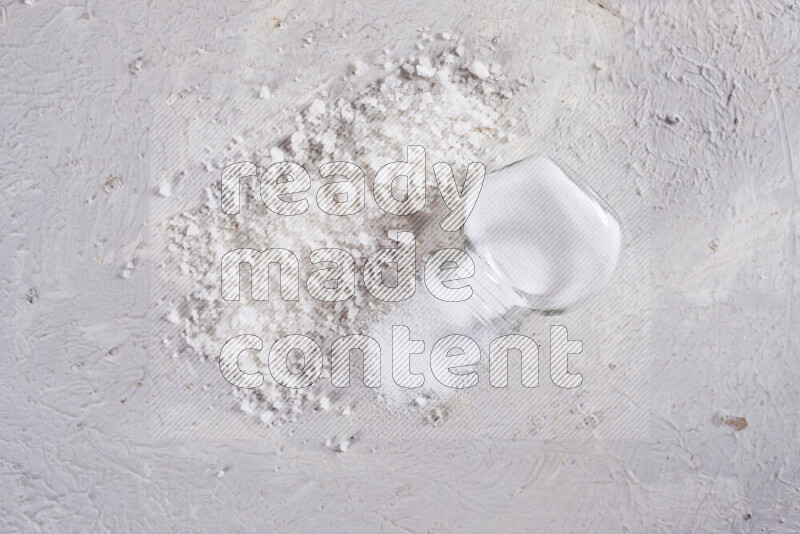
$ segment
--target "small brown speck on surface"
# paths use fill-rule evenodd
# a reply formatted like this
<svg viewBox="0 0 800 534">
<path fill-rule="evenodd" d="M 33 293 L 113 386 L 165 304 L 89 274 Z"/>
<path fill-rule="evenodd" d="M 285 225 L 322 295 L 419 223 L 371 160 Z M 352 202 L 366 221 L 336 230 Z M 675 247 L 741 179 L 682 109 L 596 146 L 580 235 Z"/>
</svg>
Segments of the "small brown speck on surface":
<svg viewBox="0 0 800 534">
<path fill-rule="evenodd" d="M 729 416 L 725 418 L 724 423 L 728 426 L 732 428 L 736 431 L 740 431 L 747 427 L 747 420 L 743 417 L 737 417 Z"/>
</svg>

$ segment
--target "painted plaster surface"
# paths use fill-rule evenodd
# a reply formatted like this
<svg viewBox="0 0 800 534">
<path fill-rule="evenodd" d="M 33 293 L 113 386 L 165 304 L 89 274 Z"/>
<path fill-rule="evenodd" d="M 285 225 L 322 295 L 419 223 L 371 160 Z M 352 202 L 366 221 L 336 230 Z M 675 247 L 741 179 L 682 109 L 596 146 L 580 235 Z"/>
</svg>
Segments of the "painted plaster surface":
<svg viewBox="0 0 800 534">
<path fill-rule="evenodd" d="M 0 345 L 0 532 L 244 532 L 248 531 L 479 532 L 492 530 L 562 532 L 795 532 L 800 530 L 798 336 L 798 151 L 800 147 L 800 5 L 789 0 L 673 2 L 441 2 L 306 4 L 295 2 L 5 2 L 0 9 Z M 197 171 L 184 181 L 199 190 L 217 180 L 219 169 L 202 172 L 197 150 L 218 154 L 242 126 L 277 137 L 291 135 L 293 119 L 333 81 L 363 64 L 381 67 L 385 54 L 426 54 L 445 33 L 463 41 L 466 70 L 477 80 L 493 77 L 492 65 L 507 78 L 525 80 L 503 112 L 516 118 L 517 129 L 485 150 L 501 163 L 544 149 L 574 164 L 623 216 L 629 252 L 615 290 L 625 300 L 596 303 L 573 319 L 595 333 L 582 362 L 586 385 L 571 392 L 548 390 L 508 412 L 515 424 L 498 430 L 494 424 L 503 404 L 487 390 L 471 398 L 472 407 L 443 403 L 456 421 L 439 425 L 401 414 L 383 429 L 376 418 L 321 414 L 312 426 L 256 431 L 227 396 L 215 398 L 214 410 L 227 410 L 231 433 L 162 432 L 166 411 L 152 333 L 154 242 L 151 207 L 171 195 L 177 168 Z M 423 61 L 415 72 L 424 77 L 432 67 Z"/>
</svg>

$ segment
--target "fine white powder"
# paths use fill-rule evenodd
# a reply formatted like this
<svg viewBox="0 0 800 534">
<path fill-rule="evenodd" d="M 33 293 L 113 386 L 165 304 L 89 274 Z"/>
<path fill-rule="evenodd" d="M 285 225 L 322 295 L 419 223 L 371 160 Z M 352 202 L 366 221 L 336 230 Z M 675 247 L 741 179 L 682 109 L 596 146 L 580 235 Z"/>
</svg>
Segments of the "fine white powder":
<svg viewBox="0 0 800 534">
<path fill-rule="evenodd" d="M 442 232 L 431 215 L 440 199 L 432 171 L 434 162 L 450 162 L 457 179 L 462 180 L 469 162 L 486 161 L 487 151 L 501 142 L 508 142 L 514 121 L 502 114 L 515 90 L 527 82 L 507 79 L 477 60 L 466 62 L 463 42 L 452 39 L 452 47 L 441 53 L 396 59 L 386 57 L 384 77 L 362 89 L 355 97 L 331 99 L 322 93 L 297 115 L 288 135 L 274 144 L 264 145 L 257 135 L 235 136 L 222 156 L 204 163 L 208 171 L 217 173 L 228 164 L 249 159 L 259 167 L 258 174 L 275 161 L 294 161 L 304 166 L 312 177 L 312 189 L 303 196 L 310 200 L 310 209 L 301 215 L 286 218 L 269 212 L 257 198 L 256 186 L 244 187 L 240 214 L 231 217 L 220 210 L 218 187 L 208 186 L 203 207 L 175 215 L 163 226 L 170 240 L 168 258 L 162 266 L 167 277 L 189 282 L 193 290 L 184 300 L 175 300 L 165 319 L 180 331 L 175 357 L 189 358 L 198 365 L 215 365 L 224 342 L 239 334 L 256 334 L 264 340 L 264 348 L 252 357 L 245 353 L 239 360 L 244 372 L 262 371 L 266 380 L 261 387 L 251 390 L 232 387 L 232 396 L 243 411 L 269 426 L 296 420 L 306 411 L 319 409 L 350 414 L 350 406 L 334 404 L 327 361 L 331 341 L 342 335 L 371 332 L 393 305 L 375 300 L 364 288 L 360 273 L 366 259 L 374 250 L 396 246 L 386 233 L 391 229 L 412 229 L 416 234 L 418 264 L 434 250 L 448 246 L 463 247 L 463 234 Z M 256 302 L 250 298 L 247 276 L 243 276 L 242 300 L 226 303 L 220 296 L 220 259 L 226 252 L 236 248 L 279 248 L 291 250 L 300 260 L 300 301 L 287 302 L 277 298 Z M 388 216 L 378 208 L 371 194 L 371 182 L 379 168 L 392 161 L 405 161 L 407 145 L 420 145 L 426 148 L 428 208 L 411 217 Z M 293 333 L 310 336 L 321 346 L 327 362 L 321 379 L 315 386 L 298 391 L 278 385 L 270 377 L 267 364 L 268 349 L 277 338 Z M 317 189 L 326 182 L 317 173 L 321 164 L 332 161 L 350 161 L 360 166 L 367 176 L 367 207 L 360 213 L 343 217 L 323 213 L 314 202 Z M 342 248 L 356 258 L 356 292 L 354 298 L 334 303 L 319 302 L 310 297 L 304 283 L 312 267 L 308 258 L 314 248 Z M 423 388 L 399 397 L 381 391 L 376 394 L 394 407 L 420 410 L 435 391 Z M 369 67 L 359 61 L 348 75 L 355 77 Z M 271 295 L 278 295 L 277 277 L 270 278 Z M 289 367 L 299 371 L 303 362 L 294 360 Z M 350 383 L 359 384 L 358 364 Z M 400 387 L 388 383 L 379 390 Z M 438 310 L 429 311 L 435 323 Z M 422 284 L 418 265 L 417 285 Z"/>
</svg>

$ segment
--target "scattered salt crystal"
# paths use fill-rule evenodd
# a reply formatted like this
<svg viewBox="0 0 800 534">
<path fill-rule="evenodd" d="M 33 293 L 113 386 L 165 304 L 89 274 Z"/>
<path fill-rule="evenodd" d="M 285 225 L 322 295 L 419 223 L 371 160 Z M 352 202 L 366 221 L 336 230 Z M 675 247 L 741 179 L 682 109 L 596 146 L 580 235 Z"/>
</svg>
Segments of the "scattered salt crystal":
<svg viewBox="0 0 800 534">
<path fill-rule="evenodd" d="M 272 92 L 270 88 L 266 85 L 261 85 L 259 91 L 259 98 L 264 99 L 268 99 L 272 97 Z"/>
<path fill-rule="evenodd" d="M 130 73 L 135 75 L 142 71 L 143 66 L 143 62 L 141 58 L 138 58 L 130 63 L 129 65 L 129 69 Z"/>
<path fill-rule="evenodd" d="M 284 152 L 280 148 L 274 147 L 270 149 L 270 157 L 272 163 L 277 162 L 285 161 L 286 158 Z"/>
<path fill-rule="evenodd" d="M 329 411 L 330 409 L 330 401 L 328 397 L 322 396 L 319 400 L 319 408 L 325 411 Z"/>
<path fill-rule="evenodd" d="M 322 146 L 322 150 L 326 153 L 333 153 L 336 143 L 337 138 L 334 132 L 329 130 L 322 135 L 318 138 Z"/>
<path fill-rule="evenodd" d="M 303 131 L 296 131 L 291 135 L 290 140 L 291 146 L 294 151 L 298 153 L 302 154 L 302 145 L 305 140 L 305 135 Z"/>
<path fill-rule="evenodd" d="M 177 310 L 173 309 L 165 316 L 165 320 L 172 324 L 178 324 L 180 321 L 180 316 Z"/>
<path fill-rule="evenodd" d="M 124 279 L 128 279 L 132 274 L 134 270 L 134 264 L 131 262 L 127 262 L 123 267 L 122 272 L 121 270 L 120 276 Z"/>
<path fill-rule="evenodd" d="M 367 72 L 369 68 L 365 62 L 361 61 L 355 61 L 352 65 L 352 70 L 355 75 L 359 76 Z"/>
<path fill-rule="evenodd" d="M 163 182 L 159 187 L 158 191 L 159 195 L 166 198 L 171 197 L 172 193 L 172 186 L 170 182 Z"/>
<path fill-rule="evenodd" d="M 416 71 L 418 75 L 424 78 L 428 78 L 433 76 L 436 72 L 436 69 L 432 66 L 429 58 L 423 56 L 419 58 L 419 63 L 416 68 Z"/>
<path fill-rule="evenodd" d="M 469 72 L 478 78 L 483 80 L 487 78 L 490 74 L 488 69 L 486 65 L 478 60 L 475 60 L 468 68 Z"/>
<path fill-rule="evenodd" d="M 253 412 L 253 408 L 251 404 L 247 399 L 241 401 L 240 407 L 241 411 L 248 414 L 252 414 Z"/>
<path fill-rule="evenodd" d="M 311 123 L 315 123 L 319 120 L 320 116 L 324 115 L 326 111 L 326 105 L 324 100 L 320 99 L 315 99 L 308 108 L 306 117 Z"/>
</svg>

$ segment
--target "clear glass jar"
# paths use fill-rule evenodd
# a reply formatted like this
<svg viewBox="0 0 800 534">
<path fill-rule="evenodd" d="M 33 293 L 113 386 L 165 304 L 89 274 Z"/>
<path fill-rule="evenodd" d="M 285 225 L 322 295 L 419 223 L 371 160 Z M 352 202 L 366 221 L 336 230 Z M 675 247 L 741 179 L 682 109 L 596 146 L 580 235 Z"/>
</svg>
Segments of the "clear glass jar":
<svg viewBox="0 0 800 534">
<path fill-rule="evenodd" d="M 475 275 L 469 282 L 473 289 L 473 296 L 465 302 L 468 307 L 482 323 L 491 325 L 501 322 L 504 328 L 517 329 L 527 314 L 533 311 L 549 314 L 561 313 L 582 303 L 599 292 L 611 279 L 619 259 L 622 242 L 622 226 L 620 217 L 577 173 L 551 156 L 537 155 L 510 164 L 486 176 L 480 196 L 464 228 L 467 251 L 475 263 Z"/>
</svg>

